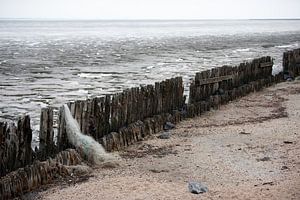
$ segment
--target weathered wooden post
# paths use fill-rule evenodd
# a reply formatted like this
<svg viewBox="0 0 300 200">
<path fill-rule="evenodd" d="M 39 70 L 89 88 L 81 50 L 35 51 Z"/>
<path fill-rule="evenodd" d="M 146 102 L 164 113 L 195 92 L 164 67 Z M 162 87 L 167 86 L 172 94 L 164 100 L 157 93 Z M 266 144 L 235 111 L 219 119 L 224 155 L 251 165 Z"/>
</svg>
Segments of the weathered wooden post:
<svg viewBox="0 0 300 200">
<path fill-rule="evenodd" d="M 17 159 L 18 162 L 16 168 L 22 167 L 32 163 L 32 150 L 31 146 L 32 136 L 32 130 L 30 124 L 30 117 L 27 115 L 22 117 L 18 120 L 17 131 L 17 136 L 19 140 L 19 151 Z"/>
<path fill-rule="evenodd" d="M 7 124 L 6 122 L 0 122 L 0 177 L 1 177 L 6 174 L 7 170 L 7 151 L 7 132 L 8 129 Z"/>
<path fill-rule="evenodd" d="M 65 150 L 66 149 L 70 146 L 67 135 L 66 128 L 65 116 L 64 112 L 64 108 L 63 106 L 59 108 L 58 124 L 58 128 L 57 143 L 57 147 L 59 151 Z"/>
<path fill-rule="evenodd" d="M 49 156 L 51 156 L 54 152 L 54 141 L 53 134 L 54 136 L 53 127 L 53 108 L 49 107 L 45 108 L 42 108 L 41 110 L 40 123 L 40 128 L 39 137 L 40 141 L 39 145 L 40 159 L 44 160 Z"/>
</svg>

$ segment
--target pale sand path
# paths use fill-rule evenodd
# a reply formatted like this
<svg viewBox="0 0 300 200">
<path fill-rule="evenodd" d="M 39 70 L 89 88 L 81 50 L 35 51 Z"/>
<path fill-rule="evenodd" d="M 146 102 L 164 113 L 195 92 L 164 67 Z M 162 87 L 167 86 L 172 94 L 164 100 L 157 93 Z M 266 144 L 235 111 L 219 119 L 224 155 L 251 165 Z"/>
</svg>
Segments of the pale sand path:
<svg viewBox="0 0 300 200">
<path fill-rule="evenodd" d="M 300 199 L 300 81 L 289 83 L 282 83 L 252 94 L 223 106 L 219 110 L 210 112 L 200 117 L 184 121 L 177 125 L 176 129 L 171 131 L 172 135 L 170 139 L 164 140 L 158 139 L 154 136 L 145 141 L 132 146 L 122 153 L 121 167 L 114 169 L 95 169 L 93 177 L 86 182 L 77 184 L 67 187 L 56 186 L 38 194 L 36 198 L 53 200 L 58 199 L 68 200 L 83 199 L 99 199 L 103 200 L 120 199 L 132 200 L 137 199 L 222 199 Z M 209 189 L 208 193 L 196 195 L 188 192 L 187 184 L 190 180 L 203 182 Z M 288 144 L 283 141 L 293 142 Z M 245 132 L 251 134 L 239 134 Z"/>
</svg>

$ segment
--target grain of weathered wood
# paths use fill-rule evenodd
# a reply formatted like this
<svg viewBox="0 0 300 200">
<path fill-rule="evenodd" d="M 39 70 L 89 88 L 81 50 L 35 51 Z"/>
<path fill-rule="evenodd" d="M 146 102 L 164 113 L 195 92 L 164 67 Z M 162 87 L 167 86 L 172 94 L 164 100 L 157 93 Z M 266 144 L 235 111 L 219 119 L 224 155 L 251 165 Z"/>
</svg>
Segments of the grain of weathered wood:
<svg viewBox="0 0 300 200">
<path fill-rule="evenodd" d="M 206 79 L 202 80 L 199 81 L 199 85 L 205 85 L 210 84 L 217 83 L 221 81 L 229 80 L 233 79 L 233 75 L 229 75 L 227 76 L 223 76 L 211 78 Z"/>
<path fill-rule="evenodd" d="M 32 135 L 32 131 L 30 125 L 30 117 L 27 115 L 18 119 L 16 127 L 14 123 L 9 123 L 0 122 L 0 154 L 1 155 L 0 160 L 0 177 L 18 168 L 23 167 L 27 165 L 32 163 L 33 157 L 33 152 L 31 146 Z"/>
</svg>

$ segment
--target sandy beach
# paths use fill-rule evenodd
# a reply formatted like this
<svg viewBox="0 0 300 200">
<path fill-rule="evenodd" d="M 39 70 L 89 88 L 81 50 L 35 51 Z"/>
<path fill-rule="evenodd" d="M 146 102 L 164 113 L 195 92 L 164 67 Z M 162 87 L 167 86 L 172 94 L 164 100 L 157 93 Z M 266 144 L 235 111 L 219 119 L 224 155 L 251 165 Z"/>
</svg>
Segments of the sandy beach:
<svg viewBox="0 0 300 200">
<path fill-rule="evenodd" d="M 300 81 L 294 81 L 277 84 L 261 91 L 254 93 L 209 112 L 199 117 L 183 121 L 177 125 L 175 129 L 169 131 L 171 136 L 168 140 L 156 138 L 159 134 L 152 136 L 146 140 L 131 146 L 120 153 L 121 158 L 119 168 L 94 169 L 91 179 L 80 183 L 60 184 L 39 192 L 28 195 L 31 199 L 62 199 L 66 200 L 83 199 L 129 199 L 209 199 L 300 199 L 300 193 L 300 110 Z M 208 187 L 208 192 L 201 194 L 193 194 L 188 191 L 188 181 L 199 181 Z"/>
</svg>

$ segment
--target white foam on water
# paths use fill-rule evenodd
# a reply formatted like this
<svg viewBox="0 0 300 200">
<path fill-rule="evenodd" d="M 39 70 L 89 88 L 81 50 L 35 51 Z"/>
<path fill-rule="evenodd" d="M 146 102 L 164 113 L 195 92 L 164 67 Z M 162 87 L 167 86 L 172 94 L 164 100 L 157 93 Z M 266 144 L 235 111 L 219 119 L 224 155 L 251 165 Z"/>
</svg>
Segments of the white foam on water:
<svg viewBox="0 0 300 200">
<path fill-rule="evenodd" d="M 113 76 L 113 74 L 109 74 L 97 73 L 80 73 L 76 76 L 78 76 L 82 78 L 97 78 L 108 77 Z"/>
<path fill-rule="evenodd" d="M 100 165 L 106 163 L 113 163 L 116 161 L 116 157 L 111 154 L 107 153 L 101 144 L 100 144 L 91 137 L 87 135 L 82 134 L 79 128 L 77 121 L 73 118 L 67 105 L 64 105 L 64 111 L 66 126 L 66 130 L 68 138 L 70 143 L 81 150 L 88 159 L 88 160 L 97 165 Z"/>
<path fill-rule="evenodd" d="M 280 45 L 274 47 L 281 49 L 294 48 L 298 47 L 298 43 L 294 43 L 295 44 L 284 45 Z"/>
<path fill-rule="evenodd" d="M 248 52 L 251 50 L 249 48 L 246 48 L 242 49 L 237 49 L 233 50 L 233 53 L 242 52 Z"/>
<path fill-rule="evenodd" d="M 151 66 L 147 66 L 146 69 L 152 69 L 156 66 L 153 65 L 149 65 Z"/>
<path fill-rule="evenodd" d="M 181 62 L 185 59 L 181 58 L 176 59 L 176 62 Z"/>
</svg>

